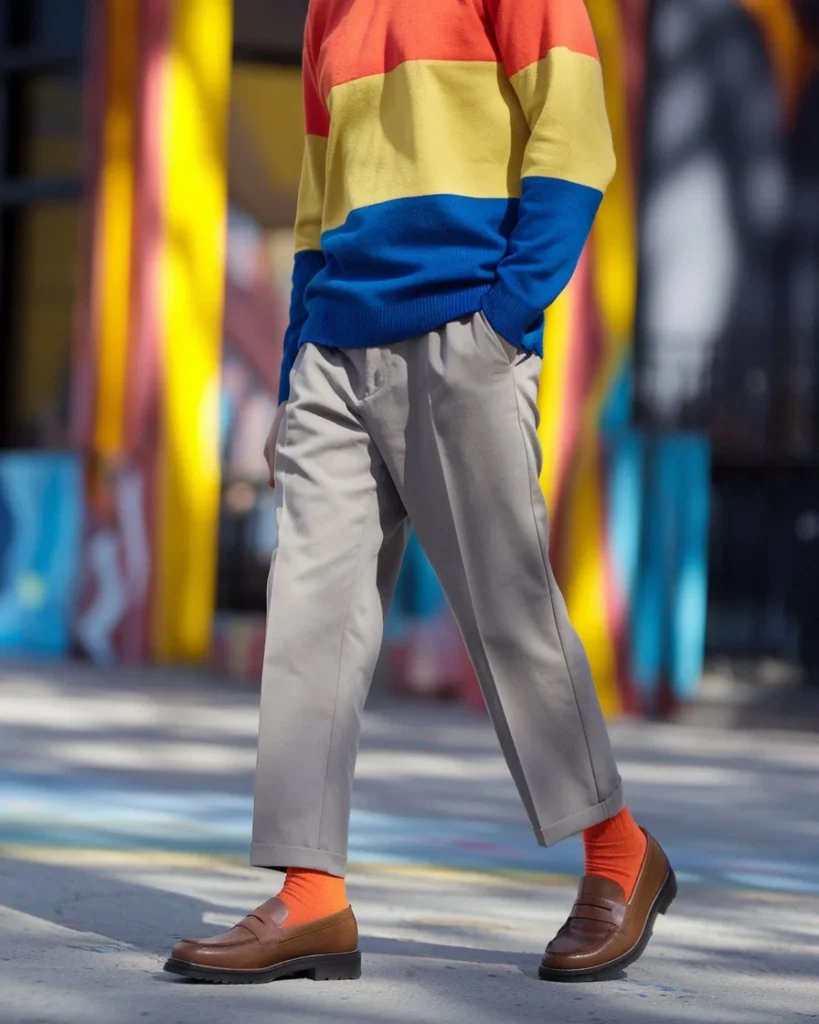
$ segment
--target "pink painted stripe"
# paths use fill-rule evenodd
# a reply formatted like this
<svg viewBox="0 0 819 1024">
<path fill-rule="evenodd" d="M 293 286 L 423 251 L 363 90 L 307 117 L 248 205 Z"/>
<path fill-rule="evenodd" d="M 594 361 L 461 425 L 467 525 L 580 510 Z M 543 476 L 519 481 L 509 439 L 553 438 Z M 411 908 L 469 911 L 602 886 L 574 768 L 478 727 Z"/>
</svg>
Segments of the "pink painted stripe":
<svg viewBox="0 0 819 1024">
<path fill-rule="evenodd" d="M 160 371 L 160 336 L 158 328 L 160 297 L 160 265 L 164 218 L 163 171 L 163 97 L 166 75 L 166 57 L 169 22 L 168 0 L 143 0 L 140 11 L 139 96 L 137 162 L 135 180 L 135 218 L 132 290 L 132 317 L 128 372 L 128 392 L 126 404 L 126 450 L 133 455 L 146 446 L 146 429 L 150 435 L 155 433 Z M 155 442 L 151 435 L 149 445 Z"/>
<path fill-rule="evenodd" d="M 157 546 L 156 495 L 161 447 L 160 413 L 161 405 L 161 262 L 164 228 L 164 119 L 168 40 L 170 29 L 170 0 L 143 0 L 140 7 L 139 106 L 137 117 L 137 158 L 135 178 L 135 209 L 132 264 L 133 270 L 127 389 L 125 408 L 125 446 L 130 461 L 137 466 L 144 485 L 143 515 L 148 539 L 150 584 L 143 600 L 134 604 L 129 611 L 123 634 L 123 653 L 127 660 L 141 660 L 150 655 L 151 613 L 154 597 L 153 553 Z"/>
</svg>

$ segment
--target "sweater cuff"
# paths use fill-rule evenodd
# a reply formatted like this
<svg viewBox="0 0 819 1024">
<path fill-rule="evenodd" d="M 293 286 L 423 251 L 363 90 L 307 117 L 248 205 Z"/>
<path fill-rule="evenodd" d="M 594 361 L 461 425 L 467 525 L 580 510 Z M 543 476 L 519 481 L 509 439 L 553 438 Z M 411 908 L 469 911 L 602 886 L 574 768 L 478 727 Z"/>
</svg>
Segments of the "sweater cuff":
<svg viewBox="0 0 819 1024">
<path fill-rule="evenodd" d="M 538 320 L 542 313 L 540 309 L 535 310 L 505 289 L 502 283 L 498 282 L 485 296 L 481 308 L 488 322 L 495 332 L 512 345 L 518 348 L 522 347 L 524 337 L 531 326 Z"/>
<path fill-rule="evenodd" d="M 298 345 L 286 345 L 283 353 L 280 376 L 278 400 L 278 404 L 281 405 L 289 399 L 290 391 L 290 377 L 298 351 Z"/>
</svg>

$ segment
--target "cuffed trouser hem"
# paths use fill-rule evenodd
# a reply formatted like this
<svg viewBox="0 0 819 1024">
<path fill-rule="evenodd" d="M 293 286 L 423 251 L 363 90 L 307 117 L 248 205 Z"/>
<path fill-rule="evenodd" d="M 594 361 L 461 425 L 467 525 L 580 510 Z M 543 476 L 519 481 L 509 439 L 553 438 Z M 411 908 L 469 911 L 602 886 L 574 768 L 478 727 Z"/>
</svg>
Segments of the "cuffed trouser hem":
<svg viewBox="0 0 819 1024">
<path fill-rule="evenodd" d="M 329 851 L 272 844 L 252 843 L 250 860 L 251 866 L 283 871 L 290 867 L 294 867 L 320 871 L 340 877 L 345 877 L 347 865 L 347 855 L 335 854 Z"/>
<path fill-rule="evenodd" d="M 545 848 L 554 845 L 562 840 L 579 833 L 616 815 L 625 805 L 623 786 L 621 782 L 610 796 L 596 805 L 563 819 L 547 828 L 535 831 L 535 835 L 539 844 Z"/>
</svg>

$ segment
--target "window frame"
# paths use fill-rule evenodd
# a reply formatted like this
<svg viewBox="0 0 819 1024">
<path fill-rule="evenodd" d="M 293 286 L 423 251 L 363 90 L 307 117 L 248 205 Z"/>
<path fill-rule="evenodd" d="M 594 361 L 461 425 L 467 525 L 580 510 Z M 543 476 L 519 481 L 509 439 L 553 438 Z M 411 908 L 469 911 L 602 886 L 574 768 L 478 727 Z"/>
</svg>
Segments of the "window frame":
<svg viewBox="0 0 819 1024">
<path fill-rule="evenodd" d="M 22 209 L 50 202 L 82 199 L 84 191 L 82 176 L 57 176 L 49 178 L 9 176 L 10 153 L 14 132 L 13 120 L 14 112 L 10 110 L 11 81 L 16 76 L 28 76 L 58 71 L 77 71 L 81 76 L 88 64 L 85 40 L 79 48 L 35 45 L 14 45 L 9 41 L 15 0 L 0 0 L 0 451 L 8 448 L 13 439 L 10 393 L 14 381 L 12 346 L 5 343 L 12 337 L 15 327 L 15 312 L 13 298 L 16 292 L 16 268 L 9 256 L 15 245 L 15 215 Z M 86 20 L 90 15 L 90 2 L 86 7 Z M 87 39 L 87 23 L 83 33 L 83 40 Z"/>
</svg>

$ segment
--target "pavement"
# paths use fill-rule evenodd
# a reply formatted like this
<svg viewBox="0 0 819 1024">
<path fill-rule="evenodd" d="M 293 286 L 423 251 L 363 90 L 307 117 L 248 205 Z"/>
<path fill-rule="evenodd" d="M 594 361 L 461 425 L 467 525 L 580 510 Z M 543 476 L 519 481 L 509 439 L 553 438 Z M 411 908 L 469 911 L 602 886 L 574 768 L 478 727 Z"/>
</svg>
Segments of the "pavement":
<svg viewBox="0 0 819 1024">
<path fill-rule="evenodd" d="M 280 875 L 246 868 L 258 699 L 255 689 L 196 674 L 45 665 L 0 665 L 0 1017 L 1 1024 L 222 1024 L 227 1021 L 365 1024 L 445 1024 L 546 1021 L 562 1024 L 765 1024 L 819 1019 L 816 948 L 819 937 L 819 745 L 810 732 L 723 729 L 623 721 L 611 729 L 634 814 L 665 844 L 679 873 L 681 893 L 642 960 L 611 982 L 567 986 L 538 982 L 535 970 L 544 945 L 566 917 L 582 862 L 579 840 L 544 851 L 535 845 L 487 720 L 461 707 L 377 698 L 367 709 L 351 833 L 350 894 L 361 924 L 365 976 L 356 983 L 282 982 L 266 986 L 214 987 L 188 983 L 160 971 L 173 938 L 219 931 L 278 889 Z"/>
</svg>

